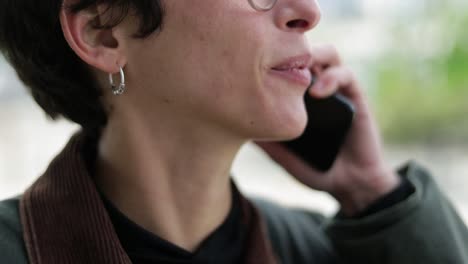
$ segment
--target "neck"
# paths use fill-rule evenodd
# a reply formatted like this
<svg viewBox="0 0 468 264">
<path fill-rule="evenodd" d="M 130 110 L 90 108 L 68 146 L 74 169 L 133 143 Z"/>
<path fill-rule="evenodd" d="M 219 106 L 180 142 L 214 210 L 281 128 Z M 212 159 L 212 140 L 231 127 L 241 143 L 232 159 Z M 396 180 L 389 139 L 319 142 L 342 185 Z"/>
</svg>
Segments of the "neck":
<svg viewBox="0 0 468 264">
<path fill-rule="evenodd" d="M 134 115 L 121 121 L 111 120 L 103 131 L 98 148 L 96 183 L 112 203 L 130 219 L 149 231 L 191 252 L 213 231 L 224 221 L 231 207 L 230 169 L 234 158 L 243 142 L 208 132 L 189 122 L 178 122 L 176 126 L 169 121 L 158 120 L 157 128 L 147 127 L 149 122 L 141 120 Z"/>
</svg>

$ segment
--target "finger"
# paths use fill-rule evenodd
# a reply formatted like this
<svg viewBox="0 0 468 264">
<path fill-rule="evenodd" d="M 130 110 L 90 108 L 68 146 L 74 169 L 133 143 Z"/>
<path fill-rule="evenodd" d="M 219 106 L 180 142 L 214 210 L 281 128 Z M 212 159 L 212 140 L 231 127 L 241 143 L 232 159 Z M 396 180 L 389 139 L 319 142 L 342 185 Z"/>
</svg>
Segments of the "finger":
<svg viewBox="0 0 468 264">
<path fill-rule="evenodd" d="M 314 71 L 320 71 L 329 67 L 341 65 L 342 64 L 341 59 L 337 50 L 333 45 L 326 44 L 324 45 L 318 45 L 311 47 L 311 51 L 312 57 L 314 63 L 312 67 Z M 320 72 L 315 72 L 318 73 Z"/>
<path fill-rule="evenodd" d="M 332 67 L 326 70 L 320 74 L 317 78 L 317 80 L 314 84 L 309 90 L 310 95 L 316 98 L 325 98 L 330 96 L 338 92 L 343 95 L 350 99 L 354 100 L 362 98 L 362 92 L 359 88 L 355 76 L 349 68 L 342 66 L 338 66 L 336 67 Z"/>
</svg>

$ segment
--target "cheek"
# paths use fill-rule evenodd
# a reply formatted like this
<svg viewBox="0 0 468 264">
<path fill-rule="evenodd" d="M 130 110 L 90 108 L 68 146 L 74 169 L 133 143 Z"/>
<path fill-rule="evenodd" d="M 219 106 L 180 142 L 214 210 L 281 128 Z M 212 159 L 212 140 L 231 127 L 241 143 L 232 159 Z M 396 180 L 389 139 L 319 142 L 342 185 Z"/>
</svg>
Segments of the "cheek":
<svg viewBox="0 0 468 264">
<path fill-rule="evenodd" d="M 194 118 L 209 120 L 233 129 L 237 129 L 249 137 L 280 136 L 295 136 L 305 125 L 303 105 L 299 96 L 290 97 L 275 85 L 265 83 L 265 70 L 262 63 L 270 56 L 274 45 L 267 28 L 268 22 L 234 12 L 215 13 L 194 18 L 193 14 L 183 13 L 176 19 L 168 19 L 162 32 L 151 39 L 143 46 L 136 48 L 138 54 L 137 61 L 141 77 L 145 87 L 152 90 L 154 100 L 163 100 L 169 98 L 173 107 Z M 149 98 L 145 92 L 145 98 Z"/>
<path fill-rule="evenodd" d="M 191 57 L 196 59 L 189 64 L 195 64 L 199 60 L 198 67 L 192 70 L 186 69 L 192 73 L 197 73 L 191 79 L 197 79 L 198 84 L 205 84 L 199 87 L 196 92 L 201 100 L 209 100 L 209 104 L 204 104 L 206 113 L 219 121 L 223 122 L 232 128 L 237 127 L 246 137 L 257 138 L 267 137 L 272 138 L 289 138 L 294 137 L 301 133 L 306 123 L 306 118 L 303 102 L 302 95 L 295 90 L 288 89 L 286 84 L 282 85 L 267 76 L 265 67 L 262 63 L 271 51 L 269 50 L 272 45 L 268 43 L 268 39 L 250 28 L 241 32 L 231 31 L 230 38 L 217 39 L 200 37 L 200 43 L 202 48 L 204 39 L 210 39 L 211 44 L 205 53 L 195 54 Z M 195 78 L 198 73 L 199 79 Z"/>
<path fill-rule="evenodd" d="M 169 63 L 168 67 L 178 72 L 178 79 L 182 82 L 186 81 L 189 86 L 197 86 L 196 91 L 210 93 L 221 96 L 221 92 L 231 94 L 230 90 L 250 89 L 253 83 L 258 81 L 258 76 L 262 51 L 265 44 L 265 36 L 261 35 L 266 30 L 260 29 L 260 25 L 266 25 L 265 21 L 258 21 L 259 15 L 247 8 L 247 1 L 240 6 L 235 0 L 233 3 L 215 0 L 191 0 L 190 8 L 178 1 L 168 3 L 167 10 L 168 15 L 163 30 L 159 36 L 160 40 L 166 43 L 158 52 L 167 54 L 164 60 Z M 169 14 L 177 12 L 177 17 Z"/>
<path fill-rule="evenodd" d="M 191 85 L 198 86 L 196 90 L 206 96 L 212 96 L 226 103 L 232 104 L 234 102 L 239 105 L 247 101 L 248 97 L 254 95 L 259 86 L 260 80 L 261 56 L 264 43 L 260 40 L 258 36 L 251 35 L 241 24 L 237 23 L 236 27 L 223 28 L 219 26 L 199 26 L 192 29 L 185 37 L 184 43 L 190 43 L 190 46 L 184 48 L 186 56 L 184 64 L 181 70 L 187 74 L 187 79 L 193 80 Z M 225 24 L 226 20 L 220 20 L 219 24 Z M 203 28 L 206 30 L 199 30 Z"/>
</svg>

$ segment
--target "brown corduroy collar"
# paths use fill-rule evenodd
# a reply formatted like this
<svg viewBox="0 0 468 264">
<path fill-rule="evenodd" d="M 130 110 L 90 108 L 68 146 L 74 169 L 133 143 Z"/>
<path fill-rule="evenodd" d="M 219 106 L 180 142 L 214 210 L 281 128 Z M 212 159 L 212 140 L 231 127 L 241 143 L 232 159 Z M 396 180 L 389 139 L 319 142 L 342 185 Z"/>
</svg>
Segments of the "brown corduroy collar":
<svg viewBox="0 0 468 264">
<path fill-rule="evenodd" d="M 20 203 L 20 213 L 26 247 L 30 263 L 37 264 L 65 263 L 69 264 L 82 263 L 132 263 L 120 243 L 95 185 L 89 174 L 83 157 L 82 150 L 86 138 L 83 133 L 77 133 L 70 141 L 64 149 L 52 162 L 46 171 L 24 194 Z M 246 248 L 245 263 L 250 264 L 259 263 L 272 264 L 276 262 L 271 245 L 267 238 L 266 228 L 258 211 L 248 200 L 241 196 L 241 205 L 243 212 L 243 220 L 249 228 Z"/>
</svg>

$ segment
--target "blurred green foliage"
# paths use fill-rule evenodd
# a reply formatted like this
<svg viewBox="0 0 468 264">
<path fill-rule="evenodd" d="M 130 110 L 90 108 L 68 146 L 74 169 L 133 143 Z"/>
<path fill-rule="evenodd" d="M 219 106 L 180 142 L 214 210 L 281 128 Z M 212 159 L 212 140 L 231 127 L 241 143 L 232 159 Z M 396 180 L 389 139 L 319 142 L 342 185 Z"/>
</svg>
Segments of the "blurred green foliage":
<svg viewBox="0 0 468 264">
<path fill-rule="evenodd" d="M 468 8 L 462 8 L 458 5 L 443 1 L 443 5 L 438 4 L 426 6 L 416 17 L 399 18 L 389 31 L 391 36 L 389 46 L 380 58 L 372 65 L 371 72 L 375 77 L 377 89 L 373 95 L 378 118 L 386 140 L 392 143 L 451 143 L 468 142 Z"/>
</svg>

